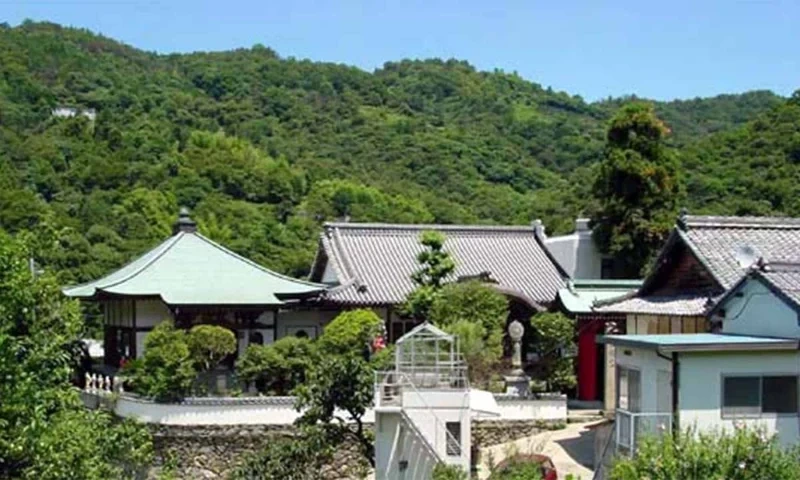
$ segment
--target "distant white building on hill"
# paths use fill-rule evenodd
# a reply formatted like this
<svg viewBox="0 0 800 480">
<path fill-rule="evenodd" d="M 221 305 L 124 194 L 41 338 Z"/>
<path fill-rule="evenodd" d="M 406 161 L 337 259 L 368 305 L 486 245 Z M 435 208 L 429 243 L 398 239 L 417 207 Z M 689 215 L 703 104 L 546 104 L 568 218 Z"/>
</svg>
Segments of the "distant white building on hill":
<svg viewBox="0 0 800 480">
<path fill-rule="evenodd" d="M 87 118 L 93 122 L 96 118 L 96 111 L 93 109 L 87 109 L 76 107 L 63 106 L 59 106 L 51 110 L 51 116 L 58 118 L 70 118 L 78 116 L 83 116 Z"/>
</svg>

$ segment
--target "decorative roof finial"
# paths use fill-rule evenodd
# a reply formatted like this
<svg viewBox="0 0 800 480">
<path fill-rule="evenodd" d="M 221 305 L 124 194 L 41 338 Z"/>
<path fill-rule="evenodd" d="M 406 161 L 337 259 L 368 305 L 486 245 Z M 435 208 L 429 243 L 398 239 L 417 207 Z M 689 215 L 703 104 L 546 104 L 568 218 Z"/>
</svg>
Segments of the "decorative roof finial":
<svg viewBox="0 0 800 480">
<path fill-rule="evenodd" d="M 187 233 L 193 233 L 197 231 L 197 226 L 196 222 L 191 219 L 189 209 L 186 207 L 180 207 L 179 214 L 177 222 L 173 225 L 173 234 L 176 234 L 180 232 Z"/>
<path fill-rule="evenodd" d="M 678 226 L 683 230 L 688 230 L 687 219 L 688 221 L 688 210 L 685 206 L 680 209 L 679 215 L 677 221 Z"/>
</svg>

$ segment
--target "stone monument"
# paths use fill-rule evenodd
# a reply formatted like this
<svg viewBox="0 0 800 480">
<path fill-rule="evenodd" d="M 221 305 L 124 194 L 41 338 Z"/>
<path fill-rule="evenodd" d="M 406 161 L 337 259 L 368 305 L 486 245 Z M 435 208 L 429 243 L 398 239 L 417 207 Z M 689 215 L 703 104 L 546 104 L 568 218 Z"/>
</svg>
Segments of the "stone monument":
<svg viewBox="0 0 800 480">
<path fill-rule="evenodd" d="M 522 368 L 521 349 L 521 343 L 524 333 L 524 327 L 518 320 L 514 320 L 509 326 L 508 330 L 509 336 L 512 342 L 512 369 L 509 375 L 505 376 L 506 390 L 506 394 L 516 395 L 522 397 L 527 397 L 530 393 L 530 379 L 524 372 Z"/>
</svg>

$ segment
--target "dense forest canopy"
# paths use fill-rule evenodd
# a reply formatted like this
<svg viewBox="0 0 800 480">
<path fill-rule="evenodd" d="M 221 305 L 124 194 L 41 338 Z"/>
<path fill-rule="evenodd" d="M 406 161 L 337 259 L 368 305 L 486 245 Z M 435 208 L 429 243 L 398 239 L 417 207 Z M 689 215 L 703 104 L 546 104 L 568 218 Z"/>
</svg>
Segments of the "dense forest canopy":
<svg viewBox="0 0 800 480">
<path fill-rule="evenodd" d="M 204 233 L 268 267 L 302 276 L 310 266 L 321 222 L 346 216 L 355 221 L 524 224 L 541 217 L 551 234 L 569 231 L 576 216 L 593 212 L 590 192 L 609 120 L 627 98 L 592 103 L 501 71 L 481 72 L 462 60 L 391 61 L 372 73 L 342 65 L 284 58 L 263 45 L 227 52 L 159 55 L 142 51 L 90 32 L 46 23 L 27 22 L 15 28 L 0 24 L 0 228 L 10 232 L 34 230 L 40 263 L 58 273 L 64 282 L 82 281 L 101 275 L 168 236 L 179 205 L 190 206 Z M 761 91 L 702 99 L 655 103 L 655 111 L 671 130 L 666 144 L 677 150 L 687 187 L 689 209 L 696 212 L 780 214 L 800 215 L 800 101 Z M 57 105 L 96 110 L 96 117 L 57 118 L 50 113 Z"/>
</svg>

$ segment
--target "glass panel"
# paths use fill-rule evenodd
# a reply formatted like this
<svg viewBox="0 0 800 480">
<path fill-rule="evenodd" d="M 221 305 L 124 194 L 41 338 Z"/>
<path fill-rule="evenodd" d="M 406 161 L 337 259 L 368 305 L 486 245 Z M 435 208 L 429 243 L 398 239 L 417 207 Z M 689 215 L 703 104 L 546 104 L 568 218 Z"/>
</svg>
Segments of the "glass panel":
<svg viewBox="0 0 800 480">
<path fill-rule="evenodd" d="M 798 376 L 771 376 L 769 377 L 764 377 L 762 386 L 763 390 L 762 409 L 762 413 L 768 413 L 795 414 L 800 412 L 800 408 L 798 405 Z"/>
<path fill-rule="evenodd" d="M 629 407 L 631 412 L 641 412 L 641 395 L 640 372 L 636 370 L 629 370 L 628 376 L 629 386 Z"/>
<path fill-rule="evenodd" d="M 723 380 L 723 414 L 728 415 L 755 414 L 760 413 L 760 377 L 725 377 Z"/>
<path fill-rule="evenodd" d="M 628 372 L 628 370 L 620 367 L 619 366 L 617 370 L 618 380 L 618 391 L 617 408 L 625 410 L 628 410 L 629 404 Z"/>
</svg>

